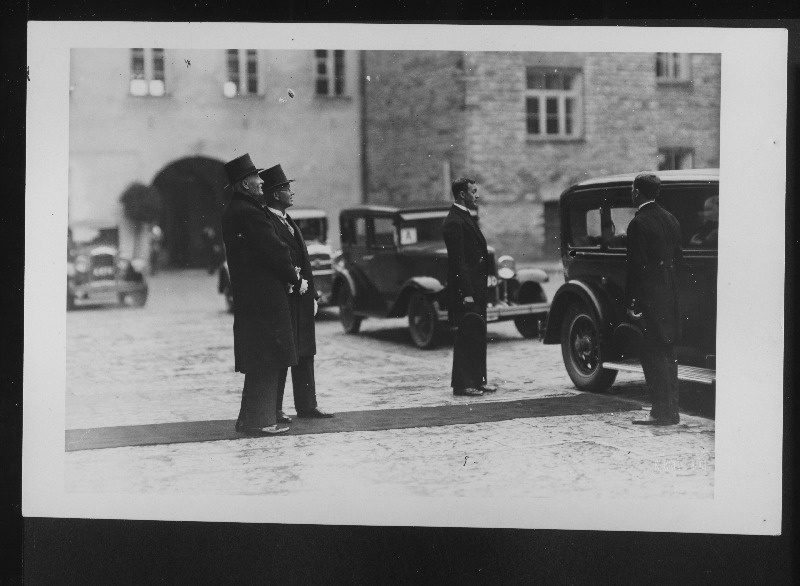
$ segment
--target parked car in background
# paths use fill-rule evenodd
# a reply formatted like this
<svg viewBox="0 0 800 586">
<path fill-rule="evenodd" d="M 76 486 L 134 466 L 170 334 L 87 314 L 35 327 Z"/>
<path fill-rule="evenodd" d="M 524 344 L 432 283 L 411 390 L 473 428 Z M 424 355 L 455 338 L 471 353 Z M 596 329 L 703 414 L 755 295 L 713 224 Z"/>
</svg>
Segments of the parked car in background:
<svg viewBox="0 0 800 586">
<path fill-rule="evenodd" d="M 315 287 L 319 296 L 319 303 L 322 308 L 332 303 L 332 293 L 333 270 L 332 265 L 334 253 L 328 242 L 328 217 L 324 210 L 312 208 L 291 208 L 288 213 L 298 226 L 306 243 L 313 275 Z M 225 296 L 228 311 L 233 311 L 233 300 L 227 262 L 223 261 L 219 268 L 218 283 L 218 291 Z"/>
<path fill-rule="evenodd" d="M 148 294 L 148 287 L 144 274 L 146 263 L 143 259 L 126 259 L 119 254 L 119 227 L 85 223 L 81 223 L 68 227 L 67 290 L 67 306 L 69 310 L 84 304 L 111 303 L 138 306 L 145 306 Z"/>
<path fill-rule="evenodd" d="M 364 206 L 343 210 L 340 214 L 342 252 L 334 264 L 333 298 L 339 303 L 341 325 L 347 333 L 357 333 L 364 317 L 408 317 L 408 328 L 414 344 L 420 348 L 434 347 L 442 331 L 447 328 L 447 288 L 448 259 L 441 227 L 451 206 L 407 208 Z M 487 322 L 514 320 L 518 330 L 524 337 L 536 337 L 549 306 L 541 284 L 548 280 L 547 273 L 538 269 L 517 270 L 514 259 L 509 256 L 495 257 L 494 249 L 490 247 L 488 289 Z"/>
<path fill-rule="evenodd" d="M 565 281 L 554 296 L 544 339 L 545 344 L 561 344 L 563 360 L 568 374 L 577 388 L 588 391 L 603 392 L 612 385 L 619 371 L 642 372 L 637 350 L 643 336 L 638 325 L 628 320 L 624 305 L 626 274 L 626 229 L 637 210 L 631 202 L 631 188 L 635 173 L 589 180 L 570 187 L 560 196 L 561 252 Z M 716 325 L 717 297 L 719 175 L 717 169 L 658 172 L 662 190 L 657 202 L 678 219 L 682 231 L 683 265 L 677 267 L 679 298 L 682 315 L 683 338 L 676 347 L 679 379 L 711 384 L 715 383 Z"/>
</svg>

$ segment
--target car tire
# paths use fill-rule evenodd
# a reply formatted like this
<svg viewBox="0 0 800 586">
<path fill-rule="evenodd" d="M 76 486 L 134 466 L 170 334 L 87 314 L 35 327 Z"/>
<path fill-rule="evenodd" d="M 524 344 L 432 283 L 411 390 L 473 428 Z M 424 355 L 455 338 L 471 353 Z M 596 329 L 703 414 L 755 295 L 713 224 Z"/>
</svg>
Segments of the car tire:
<svg viewBox="0 0 800 586">
<path fill-rule="evenodd" d="M 419 349 L 431 349 L 437 345 L 441 336 L 441 331 L 435 306 L 427 296 L 419 292 L 414 292 L 411 296 L 408 307 L 408 322 L 409 332 L 413 342 Z"/>
<path fill-rule="evenodd" d="M 130 305 L 136 307 L 142 307 L 146 304 L 148 293 L 146 290 L 126 294 L 121 292 L 118 296 L 118 298 L 120 305 Z"/>
<path fill-rule="evenodd" d="M 345 332 L 349 334 L 355 334 L 359 332 L 360 326 L 363 318 L 354 314 L 354 306 L 355 302 L 354 297 L 348 285 L 344 284 L 338 296 L 339 302 L 339 311 L 340 321 Z"/>
<path fill-rule="evenodd" d="M 517 330 L 524 338 L 529 339 L 538 338 L 540 331 L 540 323 L 544 316 L 536 314 L 519 317 L 514 319 L 514 323 Z M 523 286 L 517 301 L 518 304 L 525 304 L 542 302 L 546 302 L 546 297 L 541 287 L 530 284 Z"/>
<path fill-rule="evenodd" d="M 76 303 L 75 296 L 72 294 L 68 292 L 67 295 L 67 311 L 71 311 L 75 309 L 76 307 Z"/>
<path fill-rule="evenodd" d="M 598 393 L 607 391 L 613 383 L 617 375 L 617 371 L 601 368 L 602 359 L 602 348 L 599 323 L 594 314 L 585 303 L 575 302 L 566 309 L 561 328 L 561 346 L 563 359 L 568 375 L 579 390 Z"/>
</svg>

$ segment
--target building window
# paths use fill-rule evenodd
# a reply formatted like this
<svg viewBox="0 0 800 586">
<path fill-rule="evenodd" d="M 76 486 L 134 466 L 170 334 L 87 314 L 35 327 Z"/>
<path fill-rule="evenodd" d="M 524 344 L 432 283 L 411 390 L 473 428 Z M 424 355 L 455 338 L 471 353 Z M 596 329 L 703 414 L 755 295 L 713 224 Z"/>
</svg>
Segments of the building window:
<svg viewBox="0 0 800 586">
<path fill-rule="evenodd" d="M 657 81 L 662 83 L 681 82 L 686 82 L 689 78 L 689 55 L 685 53 L 656 53 L 656 77 Z"/>
<path fill-rule="evenodd" d="M 555 68 L 527 67 L 526 72 L 526 100 L 527 132 L 529 137 L 542 138 L 579 138 L 582 133 L 581 72 L 576 70 L 563 70 Z"/>
<path fill-rule="evenodd" d="M 326 96 L 341 96 L 345 95 L 345 83 L 344 50 L 338 50 L 330 51 L 326 50 L 315 50 L 315 90 L 317 95 Z"/>
<path fill-rule="evenodd" d="M 225 97 L 231 98 L 243 95 L 258 95 L 262 93 L 259 84 L 259 71 L 257 50 L 228 49 L 226 55 L 227 78 L 223 90 Z"/>
<path fill-rule="evenodd" d="M 660 148 L 658 154 L 658 170 L 690 169 L 694 167 L 694 150 L 690 148 L 676 147 Z"/>
<path fill-rule="evenodd" d="M 165 95 L 165 71 L 164 48 L 132 48 L 131 53 L 131 65 L 130 94 L 136 96 L 151 96 L 160 97 Z"/>
</svg>

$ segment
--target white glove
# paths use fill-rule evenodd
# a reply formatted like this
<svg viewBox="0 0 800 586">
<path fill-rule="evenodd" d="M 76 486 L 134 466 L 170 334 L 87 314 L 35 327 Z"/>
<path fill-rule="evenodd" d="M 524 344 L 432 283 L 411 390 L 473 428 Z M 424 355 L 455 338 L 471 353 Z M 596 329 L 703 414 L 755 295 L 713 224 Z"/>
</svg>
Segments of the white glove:
<svg viewBox="0 0 800 586">
<path fill-rule="evenodd" d="M 299 292 L 302 295 L 306 293 L 308 289 L 308 281 L 304 279 L 302 279 L 302 283 L 301 283 Z"/>
<path fill-rule="evenodd" d="M 315 298 L 314 300 L 314 316 L 316 316 L 318 311 L 318 306 L 319 308 L 318 302 Z"/>
</svg>

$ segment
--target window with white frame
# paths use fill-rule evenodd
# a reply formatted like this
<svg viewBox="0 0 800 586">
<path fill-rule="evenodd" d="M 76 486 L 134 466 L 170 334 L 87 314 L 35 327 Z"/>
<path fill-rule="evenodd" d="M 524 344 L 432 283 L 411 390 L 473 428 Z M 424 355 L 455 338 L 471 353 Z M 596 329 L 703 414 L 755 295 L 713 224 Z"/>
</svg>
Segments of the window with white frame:
<svg viewBox="0 0 800 586">
<path fill-rule="evenodd" d="M 680 147 L 665 147 L 658 150 L 658 170 L 690 169 L 694 167 L 694 151 L 692 148 Z"/>
<path fill-rule="evenodd" d="M 226 55 L 226 81 L 223 88 L 224 96 L 230 98 L 245 95 L 260 95 L 261 91 L 259 80 L 258 55 L 256 50 L 248 49 L 228 49 Z"/>
<path fill-rule="evenodd" d="M 527 133 L 529 137 L 546 139 L 555 138 L 579 138 L 582 134 L 582 79 L 580 70 L 569 69 L 534 67 L 526 67 L 526 107 Z"/>
<path fill-rule="evenodd" d="M 315 91 L 317 95 L 324 96 L 341 96 L 345 95 L 345 73 L 344 50 L 315 50 Z"/>
<path fill-rule="evenodd" d="M 165 71 L 164 48 L 131 48 L 131 58 L 130 93 L 134 96 L 151 96 L 160 97 L 165 95 Z"/>
<path fill-rule="evenodd" d="M 666 83 L 687 81 L 690 75 L 689 66 L 689 55 L 685 53 L 656 53 L 656 78 L 658 82 Z"/>
</svg>

